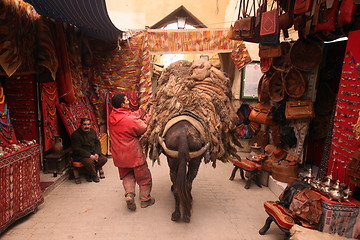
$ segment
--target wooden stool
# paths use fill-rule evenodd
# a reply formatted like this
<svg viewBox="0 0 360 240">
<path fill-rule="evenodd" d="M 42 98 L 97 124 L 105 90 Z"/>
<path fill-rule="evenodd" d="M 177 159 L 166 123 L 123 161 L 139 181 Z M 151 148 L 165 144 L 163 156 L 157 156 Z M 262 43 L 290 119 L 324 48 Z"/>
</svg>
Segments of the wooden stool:
<svg viewBox="0 0 360 240">
<path fill-rule="evenodd" d="M 77 184 L 81 184 L 81 181 L 79 173 L 79 168 L 83 168 L 84 166 L 81 162 L 73 161 L 73 160 L 71 157 L 70 168 L 72 169 L 75 180 L 76 185 Z"/>
<path fill-rule="evenodd" d="M 229 180 L 233 181 L 236 173 L 239 168 L 240 172 L 241 179 L 245 179 L 244 172 L 245 170 L 249 175 L 249 176 L 245 186 L 243 187 L 248 190 L 253 180 L 258 185 L 256 186 L 262 187 L 260 183 L 259 175 L 260 175 L 261 168 L 261 164 L 256 163 L 252 161 L 245 159 L 240 160 L 242 161 L 234 161 L 233 166 L 234 164 L 234 168 L 230 177 Z"/>
<path fill-rule="evenodd" d="M 81 184 L 81 180 L 79 172 L 79 169 L 84 167 L 84 166 L 81 162 L 73 161 L 73 160 L 71 157 L 70 164 L 70 168 L 72 169 L 76 184 Z M 105 178 L 104 172 L 102 168 L 101 168 L 97 171 L 99 172 L 99 176 L 101 179 Z"/>
<path fill-rule="evenodd" d="M 266 220 L 264 225 L 259 231 L 259 235 L 264 235 L 268 230 L 269 229 L 272 222 L 275 222 L 278 227 L 288 236 L 289 236 L 290 230 L 293 226 L 295 223 L 294 219 L 291 214 L 290 210 L 275 202 L 271 201 L 267 201 L 264 203 L 264 207 L 266 212 L 269 216 Z M 314 227 L 315 226 L 309 224 L 302 221 L 300 225 L 306 228 L 313 229 Z"/>
</svg>

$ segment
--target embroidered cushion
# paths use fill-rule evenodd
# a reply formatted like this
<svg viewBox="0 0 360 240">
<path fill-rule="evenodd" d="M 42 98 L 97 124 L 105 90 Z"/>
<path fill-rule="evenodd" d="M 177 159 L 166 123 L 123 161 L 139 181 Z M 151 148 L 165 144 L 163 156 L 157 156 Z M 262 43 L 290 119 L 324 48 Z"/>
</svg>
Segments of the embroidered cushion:
<svg viewBox="0 0 360 240">
<path fill-rule="evenodd" d="M 278 204 L 272 201 L 266 201 L 264 204 L 265 211 L 274 219 L 279 227 L 289 230 L 295 223 L 289 212 L 289 210 Z"/>
</svg>

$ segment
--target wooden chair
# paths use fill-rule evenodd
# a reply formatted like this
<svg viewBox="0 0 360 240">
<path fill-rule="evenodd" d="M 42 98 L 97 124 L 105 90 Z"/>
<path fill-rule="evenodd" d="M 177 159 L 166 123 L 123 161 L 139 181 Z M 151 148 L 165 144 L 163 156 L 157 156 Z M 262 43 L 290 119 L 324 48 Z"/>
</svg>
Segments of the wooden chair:
<svg viewBox="0 0 360 240">
<path fill-rule="evenodd" d="M 262 167 L 261 162 L 260 164 L 249 160 L 247 159 L 241 159 L 241 161 L 234 161 L 233 166 L 234 164 L 234 168 L 230 177 L 229 180 L 233 181 L 237 170 L 240 170 L 240 173 L 241 179 L 245 179 L 244 171 L 248 172 L 248 179 L 245 186 L 243 187 L 248 190 L 254 180 L 257 186 L 262 187 L 260 183 L 260 175 Z"/>
</svg>

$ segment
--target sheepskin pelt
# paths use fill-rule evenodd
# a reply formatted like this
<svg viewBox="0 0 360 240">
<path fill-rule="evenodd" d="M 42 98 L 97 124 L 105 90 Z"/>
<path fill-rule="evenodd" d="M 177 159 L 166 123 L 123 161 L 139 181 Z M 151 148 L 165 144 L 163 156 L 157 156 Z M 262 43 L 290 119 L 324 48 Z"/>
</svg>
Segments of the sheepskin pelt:
<svg viewBox="0 0 360 240">
<path fill-rule="evenodd" d="M 209 61 L 199 59 L 192 62 L 181 60 L 173 63 L 164 70 L 158 81 L 158 90 L 156 94 L 152 105 L 150 109 L 151 119 L 146 133 L 142 136 L 141 141 L 150 158 L 154 161 L 159 160 L 159 155 L 162 150 L 158 140 L 163 131 L 165 124 L 174 116 L 185 111 L 189 111 L 200 117 L 207 129 L 205 138 L 210 145 L 205 162 L 211 161 L 214 167 L 217 159 L 226 162 L 235 158 L 240 159 L 237 153 L 236 146 L 242 147 L 234 132 L 238 118 L 231 102 L 232 95 L 231 92 L 230 80 L 223 72 L 212 66 Z"/>
</svg>

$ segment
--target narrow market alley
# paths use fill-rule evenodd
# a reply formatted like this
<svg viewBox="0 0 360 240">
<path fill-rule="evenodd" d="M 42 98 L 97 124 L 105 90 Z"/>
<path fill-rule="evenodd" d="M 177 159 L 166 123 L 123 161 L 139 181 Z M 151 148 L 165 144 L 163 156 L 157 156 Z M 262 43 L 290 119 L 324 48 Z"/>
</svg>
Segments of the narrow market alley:
<svg viewBox="0 0 360 240">
<path fill-rule="evenodd" d="M 231 163 L 226 164 L 219 162 L 214 170 L 211 165 L 202 163 L 197 177 L 194 182 L 192 191 L 194 202 L 193 211 L 190 223 L 174 222 L 170 220 L 174 205 L 174 200 L 170 188 L 170 181 L 166 159 L 161 154 L 161 165 L 149 166 L 153 176 L 153 189 L 152 194 L 156 199 L 155 205 L 147 208 L 140 208 L 140 202 L 136 198 L 137 210 L 133 212 L 127 210 L 123 195 L 123 189 L 116 170 L 110 158 L 104 169 L 107 178 L 101 180 L 100 183 L 88 182 L 82 177 L 82 184 L 75 184 L 74 180 L 65 180 L 51 191 L 46 194 L 44 203 L 40 205 L 37 212 L 22 219 L 11 226 L 0 236 L 2 240 L 60 240 L 70 239 L 83 240 L 99 239 L 106 240 L 116 239 L 139 240 L 160 240 L 177 239 L 198 240 L 202 239 L 211 240 L 228 240 L 283 239 L 286 235 L 273 223 L 268 232 L 262 236 L 258 233 L 268 215 L 264 211 L 263 202 L 269 200 L 276 200 L 277 196 L 266 187 L 260 188 L 254 184 L 248 190 L 244 189 L 245 181 L 240 179 L 238 172 L 234 181 L 228 181 L 233 167 Z"/>
</svg>

